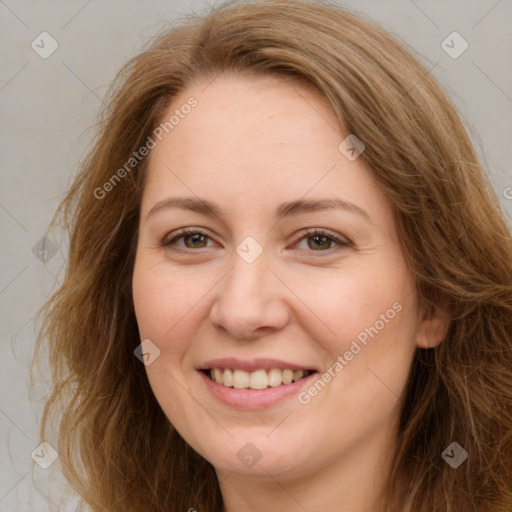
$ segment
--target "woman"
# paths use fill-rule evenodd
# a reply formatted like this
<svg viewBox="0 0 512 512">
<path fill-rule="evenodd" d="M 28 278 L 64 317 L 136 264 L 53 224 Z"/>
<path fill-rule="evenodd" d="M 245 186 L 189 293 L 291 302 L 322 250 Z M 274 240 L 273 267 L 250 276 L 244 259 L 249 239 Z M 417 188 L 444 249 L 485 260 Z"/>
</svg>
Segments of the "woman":
<svg viewBox="0 0 512 512">
<path fill-rule="evenodd" d="M 203 19 L 193 19 L 160 35 L 145 52 L 131 60 L 119 75 L 95 145 L 58 211 L 70 231 L 69 267 L 61 287 L 48 302 L 37 348 L 48 339 L 55 386 L 45 406 L 41 427 L 42 439 L 60 403 L 59 455 L 65 475 L 94 511 L 171 511 L 298 510 L 494 512 L 512 510 L 512 252 L 510 231 L 455 108 L 429 72 L 398 42 L 366 20 L 341 8 L 310 2 L 270 1 L 227 5 Z"/>
</svg>

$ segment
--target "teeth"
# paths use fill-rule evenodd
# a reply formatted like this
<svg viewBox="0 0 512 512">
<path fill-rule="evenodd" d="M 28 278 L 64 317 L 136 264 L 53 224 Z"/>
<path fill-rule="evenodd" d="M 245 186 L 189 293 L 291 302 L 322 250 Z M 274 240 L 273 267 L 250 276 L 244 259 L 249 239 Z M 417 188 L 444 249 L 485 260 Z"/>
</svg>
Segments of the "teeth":
<svg viewBox="0 0 512 512">
<path fill-rule="evenodd" d="M 286 368 L 283 372 L 283 384 L 290 384 L 293 380 L 294 373 L 293 370 L 287 369 Z"/>
<path fill-rule="evenodd" d="M 281 385 L 282 381 L 282 371 L 278 369 L 271 369 L 268 374 L 268 384 L 273 387 Z"/>
<path fill-rule="evenodd" d="M 219 383 L 219 384 L 223 382 L 222 372 L 219 369 L 215 368 L 214 371 L 214 378 L 215 382 Z"/>
<path fill-rule="evenodd" d="M 258 370 L 250 374 L 249 385 L 250 389 L 264 389 L 268 387 L 268 379 L 267 374 L 265 370 Z"/>
<path fill-rule="evenodd" d="M 232 387 L 233 385 L 233 371 L 230 369 L 226 369 L 224 370 L 223 379 L 223 384 L 228 387 Z"/>
<path fill-rule="evenodd" d="M 302 370 L 298 370 L 294 372 L 293 377 L 293 382 L 295 382 L 299 380 L 304 377 L 304 371 Z"/>
<path fill-rule="evenodd" d="M 241 370 L 236 369 L 234 370 L 233 379 L 233 387 L 237 389 L 246 388 L 248 388 L 250 383 L 250 376 L 248 372 Z"/>
<path fill-rule="evenodd" d="M 306 370 L 298 370 L 294 371 L 290 369 L 280 370 L 282 369 L 271 369 L 267 371 L 263 369 L 258 370 L 250 373 L 243 370 L 235 369 L 236 370 L 215 368 L 209 371 L 211 379 L 217 383 L 229 387 L 233 387 L 237 389 L 248 388 L 258 390 L 276 386 L 289 384 L 297 381 L 309 375 L 310 372 Z"/>
</svg>

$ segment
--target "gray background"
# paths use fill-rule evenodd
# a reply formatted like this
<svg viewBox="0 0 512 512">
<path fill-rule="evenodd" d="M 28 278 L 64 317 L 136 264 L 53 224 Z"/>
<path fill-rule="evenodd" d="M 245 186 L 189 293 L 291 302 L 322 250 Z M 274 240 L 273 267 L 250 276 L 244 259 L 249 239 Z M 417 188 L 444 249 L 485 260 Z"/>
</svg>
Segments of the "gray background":
<svg viewBox="0 0 512 512">
<path fill-rule="evenodd" d="M 33 249 L 45 234 L 50 218 L 86 151 L 94 133 L 94 124 L 107 87 L 122 64 L 170 20 L 192 11 L 202 12 L 210 8 L 206 0 L 183 1 L 133 0 L 121 2 L 94 0 L 54 1 L 0 0 L 2 62 L 0 71 L 1 153 L 0 223 L 2 236 L 2 263 L 0 269 L 0 296 L 2 357 L 0 363 L 0 512 L 75 510 L 77 498 L 63 495 L 66 484 L 60 472 L 60 459 L 44 470 L 32 461 L 31 454 L 38 445 L 38 422 L 47 387 L 44 381 L 30 394 L 28 386 L 28 364 L 31 359 L 37 325 L 33 316 L 61 276 L 66 258 L 66 243 L 55 234 L 48 235 L 55 245 L 56 253 L 49 252 L 45 263 L 35 256 Z M 438 78 L 456 102 L 481 155 L 510 223 L 512 217 L 512 177 L 510 168 L 512 132 L 512 32 L 509 25 L 512 18 L 512 0 L 390 1 L 365 0 L 338 2 L 352 9 L 365 13 L 394 33 L 421 54 L 421 59 Z M 30 46 L 42 31 L 48 31 L 60 46 L 49 58 L 43 59 Z M 455 60 L 442 49 L 441 42 L 454 31 L 458 31 L 470 46 Z M 41 498 L 38 488 L 63 501 L 60 507 L 50 506 Z"/>
</svg>

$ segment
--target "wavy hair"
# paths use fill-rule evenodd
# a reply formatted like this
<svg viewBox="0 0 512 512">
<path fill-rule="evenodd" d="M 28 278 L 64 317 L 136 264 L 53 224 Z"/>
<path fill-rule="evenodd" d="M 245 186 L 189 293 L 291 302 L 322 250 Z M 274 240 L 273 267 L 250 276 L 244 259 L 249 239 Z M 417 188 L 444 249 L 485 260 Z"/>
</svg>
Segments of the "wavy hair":
<svg viewBox="0 0 512 512">
<path fill-rule="evenodd" d="M 121 178 L 107 195 L 98 192 L 154 132 L 174 97 L 193 83 L 207 83 L 223 72 L 279 77 L 317 90 L 330 104 L 344 133 L 355 133 L 366 145 L 363 157 L 379 187 L 391 201 L 403 252 L 416 277 L 418 298 L 430 311 L 441 310 L 451 319 L 445 340 L 433 349 L 416 349 L 402 409 L 394 461 L 382 498 L 382 511 L 445 512 L 510 512 L 512 505 L 512 237 L 499 203 L 455 107 L 430 72 L 404 44 L 362 16 L 326 2 L 273 0 L 226 3 L 204 16 L 188 16 L 156 36 L 142 52 L 125 64 L 110 87 L 96 138 L 50 224 L 59 225 L 69 234 L 69 256 L 63 280 L 41 308 L 42 319 L 30 372 L 46 343 L 53 382 L 40 422 L 40 439 L 46 439 L 53 420 L 57 419 L 59 455 L 65 477 L 94 512 L 180 512 L 194 508 L 201 511 L 221 512 L 223 502 L 213 466 L 188 445 L 168 421 L 152 393 L 144 367 L 133 354 L 140 341 L 131 292 L 140 205 L 148 159 L 143 159 Z M 440 455 L 454 441 L 469 453 L 467 460 L 455 470 Z"/>
</svg>

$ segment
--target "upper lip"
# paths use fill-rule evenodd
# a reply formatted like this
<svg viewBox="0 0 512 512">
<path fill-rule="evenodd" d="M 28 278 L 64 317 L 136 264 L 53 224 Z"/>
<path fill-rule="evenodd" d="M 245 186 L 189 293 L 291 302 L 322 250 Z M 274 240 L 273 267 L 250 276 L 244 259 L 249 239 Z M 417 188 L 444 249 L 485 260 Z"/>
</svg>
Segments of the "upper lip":
<svg viewBox="0 0 512 512">
<path fill-rule="evenodd" d="M 220 358 L 208 361 L 198 367 L 197 370 L 209 370 L 215 368 L 219 368 L 238 369 L 250 372 L 262 369 L 274 369 L 309 370 L 318 371 L 308 365 L 305 365 L 268 358 L 258 358 L 249 360 L 245 359 L 230 358 Z"/>
</svg>

